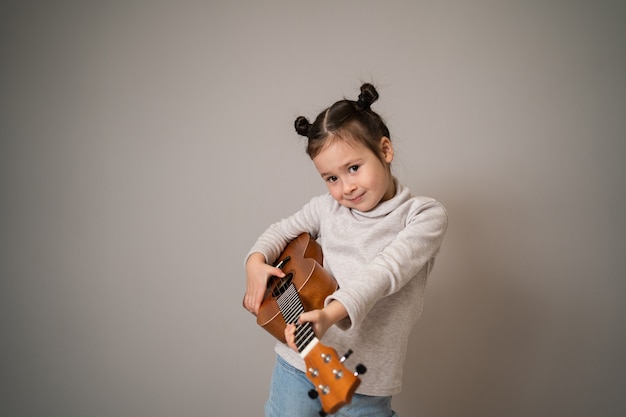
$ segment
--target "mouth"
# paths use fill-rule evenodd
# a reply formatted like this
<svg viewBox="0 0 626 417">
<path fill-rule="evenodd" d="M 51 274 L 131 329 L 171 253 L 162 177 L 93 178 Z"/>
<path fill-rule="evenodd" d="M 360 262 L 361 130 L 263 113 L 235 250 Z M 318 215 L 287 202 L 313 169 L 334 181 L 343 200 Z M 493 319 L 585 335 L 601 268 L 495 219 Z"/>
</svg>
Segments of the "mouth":
<svg viewBox="0 0 626 417">
<path fill-rule="evenodd" d="M 360 202 L 363 198 L 365 193 L 364 193 L 352 198 L 347 199 L 350 203 L 355 204 Z"/>
</svg>

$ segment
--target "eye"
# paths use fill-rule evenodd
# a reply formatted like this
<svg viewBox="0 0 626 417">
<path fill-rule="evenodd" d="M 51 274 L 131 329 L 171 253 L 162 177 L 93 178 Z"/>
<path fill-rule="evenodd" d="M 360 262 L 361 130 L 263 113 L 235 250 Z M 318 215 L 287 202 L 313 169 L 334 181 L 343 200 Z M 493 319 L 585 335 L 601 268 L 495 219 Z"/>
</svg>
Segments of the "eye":
<svg viewBox="0 0 626 417">
<path fill-rule="evenodd" d="M 348 170 L 350 173 L 354 173 L 354 172 L 358 171 L 359 167 L 358 165 L 353 165 L 348 168 Z"/>
<path fill-rule="evenodd" d="M 326 178 L 326 181 L 330 183 L 333 183 L 337 181 L 337 177 L 335 176 L 330 176 Z"/>
</svg>

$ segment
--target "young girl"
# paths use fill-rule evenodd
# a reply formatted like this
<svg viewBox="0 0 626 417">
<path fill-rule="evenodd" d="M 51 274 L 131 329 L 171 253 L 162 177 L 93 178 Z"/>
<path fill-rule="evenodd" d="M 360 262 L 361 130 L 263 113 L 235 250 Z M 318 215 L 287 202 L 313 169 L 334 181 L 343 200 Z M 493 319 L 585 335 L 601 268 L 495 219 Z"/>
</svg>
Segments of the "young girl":
<svg viewBox="0 0 626 417">
<path fill-rule="evenodd" d="M 294 121 L 297 133 L 308 138 L 307 152 L 328 188 L 328 193 L 313 198 L 298 212 L 273 224 L 259 237 L 246 258 L 247 287 L 243 306 L 256 315 L 263 298 L 268 279 L 272 275 L 283 277 L 285 273 L 272 265 L 288 243 L 302 233 L 307 232 L 322 246 L 325 267 L 339 283 L 339 289 L 327 298 L 323 308 L 302 313 L 298 322 L 310 322 L 318 338 L 341 354 L 352 348 L 351 362 L 364 364 L 368 369 L 350 404 L 339 410 L 335 416 L 397 416 L 391 408 L 391 396 L 400 392 L 403 367 L 410 330 L 421 312 L 427 278 L 432 269 L 447 227 L 447 214 L 443 206 L 432 198 L 412 196 L 409 190 L 397 181 L 391 171 L 394 152 L 389 131 L 381 117 L 369 107 L 379 98 L 376 89 L 370 84 L 363 84 L 357 101 L 341 100 L 321 112 L 312 124 L 302 115 Z M 294 325 L 288 325 L 284 333 L 288 344 L 276 342 L 277 359 L 265 411 L 267 417 L 318 417 L 321 409 L 319 400 L 310 400 L 307 394 L 313 387 L 304 373 L 304 364 L 294 344 Z"/>
</svg>

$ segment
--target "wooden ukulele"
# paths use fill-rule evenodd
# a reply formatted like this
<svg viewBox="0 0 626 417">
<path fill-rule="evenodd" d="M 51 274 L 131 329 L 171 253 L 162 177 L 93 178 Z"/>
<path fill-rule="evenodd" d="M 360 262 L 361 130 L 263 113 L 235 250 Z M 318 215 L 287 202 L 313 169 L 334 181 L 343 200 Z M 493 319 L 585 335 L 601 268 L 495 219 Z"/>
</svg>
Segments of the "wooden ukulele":
<svg viewBox="0 0 626 417">
<path fill-rule="evenodd" d="M 280 278 L 274 276 L 269 279 L 266 292 L 257 316 L 257 323 L 276 338 L 285 343 L 284 331 L 287 323 L 296 323 L 295 343 L 306 365 L 306 375 L 316 388 L 308 393 L 312 399 L 319 396 L 323 410 L 320 415 L 332 414 L 345 405 L 349 404 L 356 389 L 361 382 L 357 375 L 365 373 L 366 369 L 363 365 L 357 365 L 357 372 L 351 372 L 342 364 L 352 351 L 340 358 L 334 349 L 322 344 L 316 336 L 311 323 L 296 324 L 300 314 L 305 311 L 324 308 L 324 299 L 338 288 L 336 281 L 322 266 L 323 258 L 321 247 L 308 233 L 303 233 L 289 243 L 280 256 L 276 265 L 286 273 L 286 277 Z"/>
</svg>

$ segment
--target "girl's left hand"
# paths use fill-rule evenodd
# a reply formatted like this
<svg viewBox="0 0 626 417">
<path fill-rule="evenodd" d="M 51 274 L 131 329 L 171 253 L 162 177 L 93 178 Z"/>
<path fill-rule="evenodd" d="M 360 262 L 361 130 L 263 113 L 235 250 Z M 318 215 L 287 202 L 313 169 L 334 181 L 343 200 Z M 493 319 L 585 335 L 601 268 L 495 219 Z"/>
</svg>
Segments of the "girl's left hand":
<svg viewBox="0 0 626 417">
<path fill-rule="evenodd" d="M 301 314 L 298 320 L 299 325 L 309 321 L 313 325 L 313 329 L 318 339 L 321 339 L 329 328 L 336 323 L 347 316 L 347 312 L 344 306 L 339 302 L 335 300 L 322 309 L 312 310 Z M 285 338 L 289 347 L 298 352 L 295 342 L 295 334 L 296 326 L 293 324 L 288 324 L 285 329 Z"/>
</svg>

